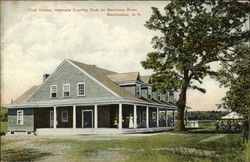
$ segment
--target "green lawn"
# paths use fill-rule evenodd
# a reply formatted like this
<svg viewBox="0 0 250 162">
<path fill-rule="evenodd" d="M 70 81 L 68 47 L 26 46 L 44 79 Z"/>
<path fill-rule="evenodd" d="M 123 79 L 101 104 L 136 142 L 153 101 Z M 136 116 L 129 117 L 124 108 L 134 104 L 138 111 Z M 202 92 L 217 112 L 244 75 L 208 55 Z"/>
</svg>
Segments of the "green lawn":
<svg viewBox="0 0 250 162">
<path fill-rule="evenodd" d="M 2 138 L 1 147 L 2 145 L 1 155 L 3 161 L 22 161 L 44 159 L 48 161 L 59 161 L 57 156 L 63 156 L 63 160 L 78 161 L 86 161 L 96 159 L 107 161 L 114 161 L 119 159 L 121 161 L 155 161 L 162 161 L 179 162 L 186 161 L 209 162 L 215 161 L 220 162 L 234 161 L 241 162 L 248 162 L 247 158 L 250 154 L 250 145 L 243 144 L 242 141 L 241 134 L 219 134 L 211 133 L 214 129 L 213 124 L 204 121 L 202 124 L 203 129 L 193 130 L 183 133 L 179 133 L 165 132 L 160 134 L 145 136 L 147 135 L 123 136 L 96 136 L 95 135 L 89 136 L 25 136 L 21 137 L 15 136 L 6 136 Z M 46 159 L 46 157 L 54 157 L 56 159 Z M 202 130 L 206 130 L 203 133 Z"/>
<path fill-rule="evenodd" d="M 227 135 L 215 140 L 203 141 L 205 139 L 213 136 L 214 135 L 202 134 L 172 135 L 165 134 L 152 136 L 144 137 L 138 137 L 130 138 L 125 140 L 113 141 L 101 141 L 81 142 L 74 140 L 64 140 L 40 141 L 39 144 L 41 145 L 56 144 L 65 143 L 71 147 L 71 148 L 67 153 L 72 159 L 76 158 L 81 159 L 85 159 L 89 158 L 94 155 L 97 155 L 103 152 L 114 151 L 114 150 L 123 156 L 128 157 L 127 161 L 193 161 L 237 161 L 242 162 L 246 160 L 245 154 L 243 150 L 246 150 L 246 145 L 241 144 L 241 136 L 237 134 L 233 134 Z"/>
</svg>

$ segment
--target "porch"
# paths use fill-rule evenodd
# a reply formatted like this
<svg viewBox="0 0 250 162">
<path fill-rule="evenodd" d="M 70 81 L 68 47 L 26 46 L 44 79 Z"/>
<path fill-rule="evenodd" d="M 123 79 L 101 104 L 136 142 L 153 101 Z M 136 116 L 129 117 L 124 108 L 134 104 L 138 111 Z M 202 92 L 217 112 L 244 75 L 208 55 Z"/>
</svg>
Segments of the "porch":
<svg viewBox="0 0 250 162">
<path fill-rule="evenodd" d="M 59 128 L 55 129 L 51 128 L 41 128 L 36 130 L 35 134 L 38 135 L 84 135 L 103 134 L 111 135 L 116 134 L 126 134 L 145 133 L 150 133 L 166 131 L 171 130 L 174 128 L 172 127 L 160 127 L 156 128 L 142 128 L 130 129 L 126 128 L 122 129 L 110 128 L 100 128 L 96 129 L 88 128 L 82 129 L 84 128 L 74 128 L 76 129 L 68 128 Z"/>
<path fill-rule="evenodd" d="M 47 132 L 47 134 L 51 134 L 47 131 L 56 132 L 64 132 L 65 129 L 75 134 L 79 133 L 83 135 L 86 130 L 86 134 L 97 134 L 93 132 L 103 132 L 104 134 L 109 131 L 117 133 L 125 133 L 127 132 L 134 133 L 142 131 L 144 132 L 164 129 L 165 130 L 174 127 L 174 122 L 175 116 L 174 109 L 168 109 L 168 107 L 164 107 L 148 106 L 132 104 L 105 104 L 107 105 L 69 106 L 58 106 L 43 108 L 35 108 L 34 113 L 34 131 L 39 133 L 42 132 Z"/>
</svg>

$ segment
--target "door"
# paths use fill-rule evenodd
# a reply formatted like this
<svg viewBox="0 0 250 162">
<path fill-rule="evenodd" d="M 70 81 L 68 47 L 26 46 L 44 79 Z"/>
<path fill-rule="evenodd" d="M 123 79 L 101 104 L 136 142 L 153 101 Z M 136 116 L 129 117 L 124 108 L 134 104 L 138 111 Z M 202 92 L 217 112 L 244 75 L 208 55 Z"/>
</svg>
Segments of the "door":
<svg viewBox="0 0 250 162">
<path fill-rule="evenodd" d="M 54 111 L 50 111 L 50 128 L 53 128 L 54 126 Z"/>
<path fill-rule="evenodd" d="M 82 113 L 82 127 L 85 128 L 93 128 L 93 111 L 91 110 L 83 110 Z"/>
</svg>

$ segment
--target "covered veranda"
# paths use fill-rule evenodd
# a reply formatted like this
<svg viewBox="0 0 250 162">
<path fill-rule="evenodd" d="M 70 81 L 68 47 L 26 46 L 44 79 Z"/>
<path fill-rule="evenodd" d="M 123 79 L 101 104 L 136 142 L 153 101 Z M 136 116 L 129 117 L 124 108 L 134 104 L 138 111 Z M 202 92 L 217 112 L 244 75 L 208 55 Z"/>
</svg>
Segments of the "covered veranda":
<svg viewBox="0 0 250 162">
<path fill-rule="evenodd" d="M 40 103 L 35 106 L 27 105 L 22 105 L 26 108 L 30 107 L 34 108 L 34 132 L 39 135 L 40 134 L 105 134 L 134 133 L 151 132 L 167 130 L 172 129 L 174 125 L 174 112 L 177 108 L 172 105 L 161 104 L 155 103 L 139 102 L 119 100 L 114 101 L 97 101 L 89 103 L 85 102 L 72 102 L 44 103 Z M 66 121 L 63 121 L 63 112 L 67 111 L 68 113 Z M 133 122 L 132 127 L 131 126 L 131 121 Z"/>
</svg>

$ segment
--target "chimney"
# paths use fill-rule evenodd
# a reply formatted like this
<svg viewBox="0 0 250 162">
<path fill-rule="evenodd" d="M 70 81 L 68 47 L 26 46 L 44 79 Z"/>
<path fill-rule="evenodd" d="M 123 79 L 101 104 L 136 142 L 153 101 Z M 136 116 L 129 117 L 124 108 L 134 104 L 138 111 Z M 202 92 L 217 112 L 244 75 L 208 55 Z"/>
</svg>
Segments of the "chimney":
<svg viewBox="0 0 250 162">
<path fill-rule="evenodd" d="M 43 82 L 51 75 L 48 74 L 43 74 Z"/>
</svg>

